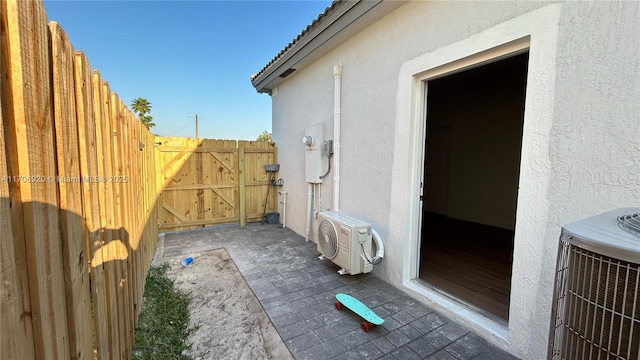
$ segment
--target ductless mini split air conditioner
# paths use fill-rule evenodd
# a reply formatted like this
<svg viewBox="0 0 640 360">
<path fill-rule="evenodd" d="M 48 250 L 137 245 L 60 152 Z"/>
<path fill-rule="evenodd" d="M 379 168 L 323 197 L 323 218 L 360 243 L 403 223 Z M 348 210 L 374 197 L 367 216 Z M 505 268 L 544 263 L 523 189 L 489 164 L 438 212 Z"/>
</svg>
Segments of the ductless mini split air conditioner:
<svg viewBox="0 0 640 360">
<path fill-rule="evenodd" d="M 329 259 L 342 268 L 339 272 L 341 274 L 349 274 L 353 275 L 372 271 L 373 267 L 371 256 L 372 244 L 372 226 L 368 223 L 351 217 L 338 212 L 328 211 L 318 213 L 318 225 L 316 229 L 317 249 L 323 254 L 321 258 Z"/>
</svg>

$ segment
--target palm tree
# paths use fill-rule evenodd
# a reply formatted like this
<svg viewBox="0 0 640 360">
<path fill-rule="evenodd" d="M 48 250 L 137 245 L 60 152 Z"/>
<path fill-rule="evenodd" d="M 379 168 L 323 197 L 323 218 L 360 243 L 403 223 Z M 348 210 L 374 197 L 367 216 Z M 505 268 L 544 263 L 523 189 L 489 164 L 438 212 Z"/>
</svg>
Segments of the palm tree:
<svg viewBox="0 0 640 360">
<path fill-rule="evenodd" d="M 146 115 L 142 118 L 141 123 L 144 125 L 149 129 L 155 126 L 156 125 L 153 121 L 152 123 L 152 116 L 150 115 Z"/>
<path fill-rule="evenodd" d="M 151 111 L 152 106 L 150 102 L 143 98 L 136 98 L 131 103 L 131 107 L 133 111 L 138 117 L 141 122 L 148 128 L 155 126 L 155 123 L 152 122 L 152 116 L 147 114 Z"/>
</svg>

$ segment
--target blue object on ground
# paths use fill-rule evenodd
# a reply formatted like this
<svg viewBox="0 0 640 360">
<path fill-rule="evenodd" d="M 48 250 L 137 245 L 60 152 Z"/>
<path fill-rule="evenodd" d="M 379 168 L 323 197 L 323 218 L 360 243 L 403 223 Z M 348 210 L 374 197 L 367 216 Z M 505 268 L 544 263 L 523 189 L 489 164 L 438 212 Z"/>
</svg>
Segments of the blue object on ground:
<svg viewBox="0 0 640 360">
<path fill-rule="evenodd" d="M 370 329 L 372 325 L 380 325 L 384 323 L 384 319 L 381 318 L 374 312 L 364 304 L 355 298 L 349 295 L 340 293 L 335 296 L 338 301 L 335 305 L 336 309 L 340 310 L 343 306 L 348 308 L 365 320 L 361 325 L 362 329 L 366 332 Z"/>
</svg>

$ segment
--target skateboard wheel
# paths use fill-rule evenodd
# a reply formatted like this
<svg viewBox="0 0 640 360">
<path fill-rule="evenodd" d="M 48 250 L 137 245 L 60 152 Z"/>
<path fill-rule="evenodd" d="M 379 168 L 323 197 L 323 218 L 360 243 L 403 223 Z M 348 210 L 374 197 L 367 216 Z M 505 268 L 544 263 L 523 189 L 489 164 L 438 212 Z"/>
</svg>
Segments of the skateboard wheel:
<svg viewBox="0 0 640 360">
<path fill-rule="evenodd" d="M 367 323 L 366 321 L 361 323 L 361 328 L 364 330 L 362 331 L 368 332 L 371 328 L 372 324 L 368 322 Z"/>
<path fill-rule="evenodd" d="M 338 310 L 342 310 L 343 308 L 343 304 L 339 302 L 335 302 L 335 308 Z"/>
</svg>

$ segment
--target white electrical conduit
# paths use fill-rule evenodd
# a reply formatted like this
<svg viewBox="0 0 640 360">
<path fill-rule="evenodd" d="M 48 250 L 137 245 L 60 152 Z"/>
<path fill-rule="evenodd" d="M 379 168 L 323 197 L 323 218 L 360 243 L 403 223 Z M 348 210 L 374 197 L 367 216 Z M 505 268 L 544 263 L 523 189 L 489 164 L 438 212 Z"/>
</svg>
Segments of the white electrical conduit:
<svg viewBox="0 0 640 360">
<path fill-rule="evenodd" d="M 342 68 L 342 64 L 338 64 L 334 66 L 334 122 L 333 126 L 334 130 L 334 137 L 333 142 L 334 152 L 333 156 L 334 160 L 333 175 L 334 175 L 333 194 L 333 211 L 339 211 L 340 189 L 339 191 L 340 173 L 341 132 L 341 90 Z M 381 236 L 372 228 L 372 237 L 376 245 L 377 250 L 372 262 L 374 265 L 379 263 L 384 256 L 384 246 Z"/>
<path fill-rule="evenodd" d="M 287 191 L 283 191 L 279 193 L 282 197 L 282 206 L 283 212 L 282 223 L 282 227 L 285 228 L 286 226 L 286 201 L 288 192 Z"/>
<path fill-rule="evenodd" d="M 377 265 L 384 257 L 384 245 L 380 236 L 375 229 L 372 228 L 372 237 L 377 249 L 376 254 L 373 258 L 371 262 L 373 263 L 371 264 Z"/>
<path fill-rule="evenodd" d="M 319 188 L 319 184 L 315 184 L 314 182 L 314 190 L 313 188 L 314 193 L 313 202 L 314 202 L 314 206 L 313 211 L 314 209 L 314 214 L 316 214 L 318 213 L 320 208 L 318 202 L 318 196 L 320 192 Z"/>
<path fill-rule="evenodd" d="M 340 141 L 341 105 L 341 87 L 342 67 L 341 63 L 334 66 L 334 125 L 333 123 L 334 131 L 334 137 L 333 142 L 334 152 L 333 156 L 334 160 L 334 165 L 333 172 L 334 176 L 333 193 L 333 211 L 339 211 L 339 198 L 340 164 L 340 149 L 341 145 Z"/>
<path fill-rule="evenodd" d="M 305 233 L 306 235 L 306 241 L 309 241 L 311 237 L 311 229 L 313 210 L 313 202 L 314 188 L 314 184 L 312 183 L 308 183 L 307 198 L 307 217 Z"/>
</svg>

